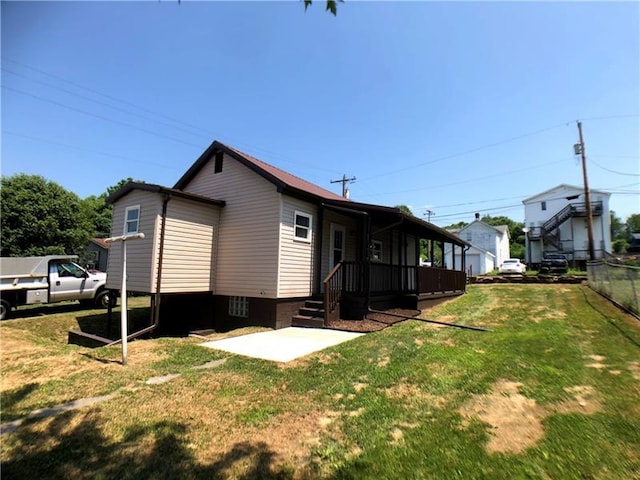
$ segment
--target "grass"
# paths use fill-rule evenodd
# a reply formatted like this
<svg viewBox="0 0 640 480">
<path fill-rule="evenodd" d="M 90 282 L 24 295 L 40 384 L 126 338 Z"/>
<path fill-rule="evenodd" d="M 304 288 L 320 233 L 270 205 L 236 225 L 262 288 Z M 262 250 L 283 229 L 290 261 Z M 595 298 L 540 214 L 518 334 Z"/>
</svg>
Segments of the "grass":
<svg viewBox="0 0 640 480">
<path fill-rule="evenodd" d="M 119 365 L 119 346 L 92 350 L 66 344 L 66 332 L 91 316 L 95 321 L 100 311 L 75 311 L 2 322 L 2 422 L 17 419 L 37 408 L 57 405 L 81 397 L 114 393 L 112 400 L 45 419 L 29 420 L 14 432 L 2 435 L 2 468 L 5 478 L 351 478 L 478 478 L 586 478 L 603 479 L 640 478 L 640 325 L 586 287 L 578 285 L 498 284 L 470 286 L 467 294 L 423 313 L 423 318 L 488 327 L 491 333 L 457 329 L 411 320 L 286 364 L 240 357 L 200 347 L 198 338 L 164 338 L 131 342 L 128 367 Z M 181 376 L 160 385 L 145 384 L 147 378 L 176 372 Z M 226 361 L 211 369 L 192 368 L 225 357 Z M 133 301 L 129 307 L 142 313 L 145 307 Z M 262 330 L 255 328 L 229 333 L 238 334 Z"/>
</svg>

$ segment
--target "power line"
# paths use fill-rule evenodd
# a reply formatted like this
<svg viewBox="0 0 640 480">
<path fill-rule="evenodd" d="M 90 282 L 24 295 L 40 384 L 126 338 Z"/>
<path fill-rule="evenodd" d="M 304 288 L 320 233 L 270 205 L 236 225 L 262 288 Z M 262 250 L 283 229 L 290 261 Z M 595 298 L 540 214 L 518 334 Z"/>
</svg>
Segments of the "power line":
<svg viewBox="0 0 640 480">
<path fill-rule="evenodd" d="M 640 174 L 635 174 L 619 172 L 605 167 L 592 160 L 591 155 L 588 160 L 596 166 L 606 171 L 616 174 L 624 176 L 631 176 L 640 177 Z"/>
<path fill-rule="evenodd" d="M 446 160 L 470 154 L 485 149 L 490 148 L 531 136 L 537 135 L 541 133 L 561 127 L 566 126 L 567 122 L 556 125 L 520 135 L 512 137 L 496 142 L 478 147 L 465 151 L 437 158 L 429 161 L 416 164 L 399 169 L 396 169 L 391 172 L 378 174 L 373 176 L 367 177 L 363 180 L 368 180 L 395 173 L 427 165 L 429 165 Z"/>
<path fill-rule="evenodd" d="M 49 139 L 27 135 L 7 130 L 2 130 L 2 133 L 23 138 L 30 140 L 53 144 L 68 148 L 113 158 L 125 160 L 129 162 L 133 162 L 155 166 L 175 170 L 183 171 L 185 168 L 178 168 L 175 166 L 170 166 L 129 157 L 118 155 L 108 153 L 76 146 L 64 143 Z"/>
<path fill-rule="evenodd" d="M 170 140 L 190 146 L 194 147 L 201 148 L 201 145 L 190 143 L 176 138 L 160 134 L 129 123 L 113 119 L 100 115 L 89 112 L 49 99 L 20 90 L 3 84 L 1 88 L 27 96 L 71 110 L 109 122 L 137 130 L 161 138 Z"/>
<path fill-rule="evenodd" d="M 426 190 L 431 190 L 464 184 L 497 177 L 508 175 L 515 173 L 521 173 L 525 171 L 534 170 L 563 162 L 566 160 L 563 159 L 521 169 L 498 173 L 481 177 L 476 177 L 471 179 L 439 185 L 430 185 L 423 187 L 412 189 L 406 189 L 390 192 L 381 192 L 364 195 L 362 197 L 372 197 L 376 196 L 398 194 L 396 193 L 414 192 Z"/>
<path fill-rule="evenodd" d="M 11 59 L 3 57 L 3 61 L 7 61 L 44 75 L 105 98 L 111 101 L 130 106 L 137 109 L 169 120 L 175 123 L 187 126 L 188 128 L 204 132 L 200 136 L 209 140 L 216 135 L 201 127 L 149 109 L 128 101 L 120 99 L 56 75 Z M 317 166 L 317 164 L 308 164 L 289 158 L 285 156 L 231 137 L 224 135 L 218 135 L 218 139 L 225 142 L 228 137 L 235 146 L 243 149 L 247 148 L 258 153 L 263 157 L 271 157 L 272 161 L 276 161 L 279 163 L 289 163 L 320 171 L 335 173 L 337 171 Z M 3 68 L 9 72 L 31 81 L 42 84 L 108 107 L 134 115 L 174 128 L 181 130 L 194 136 L 199 134 L 190 132 L 186 129 L 174 126 L 158 120 L 91 99 L 87 97 L 53 85 L 42 82 Z"/>
</svg>

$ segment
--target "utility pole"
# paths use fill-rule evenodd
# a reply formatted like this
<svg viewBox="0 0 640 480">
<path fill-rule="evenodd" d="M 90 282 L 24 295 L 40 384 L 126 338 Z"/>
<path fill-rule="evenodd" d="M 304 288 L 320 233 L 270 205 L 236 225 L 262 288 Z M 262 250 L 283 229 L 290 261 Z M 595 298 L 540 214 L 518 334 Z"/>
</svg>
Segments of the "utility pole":
<svg viewBox="0 0 640 480">
<path fill-rule="evenodd" d="M 432 215 L 435 216 L 435 212 L 429 209 L 425 210 L 425 212 L 427 216 L 427 220 L 429 223 Z"/>
<path fill-rule="evenodd" d="M 348 198 L 347 193 L 348 192 L 347 187 L 347 183 L 351 183 L 356 181 L 356 177 L 346 178 L 345 174 L 344 173 L 342 179 L 336 180 L 331 180 L 330 184 L 331 183 L 342 183 L 342 195 L 344 198 Z"/>
<path fill-rule="evenodd" d="M 588 238 L 589 260 L 595 260 L 595 256 L 593 232 L 592 215 L 591 205 L 586 163 L 586 156 L 582 130 L 582 126 L 580 121 L 577 121 L 577 125 L 579 136 L 579 143 L 574 145 L 574 153 L 581 155 L 583 175 L 585 200 L 586 206 Z"/>
</svg>

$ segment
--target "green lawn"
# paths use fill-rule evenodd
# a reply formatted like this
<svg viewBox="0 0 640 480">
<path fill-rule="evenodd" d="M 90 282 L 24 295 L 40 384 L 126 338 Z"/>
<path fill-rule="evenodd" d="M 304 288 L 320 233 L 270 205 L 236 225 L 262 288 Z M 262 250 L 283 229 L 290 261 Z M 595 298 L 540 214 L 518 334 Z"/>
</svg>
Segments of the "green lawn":
<svg viewBox="0 0 640 480">
<path fill-rule="evenodd" d="M 1 322 L 2 422 L 19 419 L 35 409 L 57 405 L 79 398 L 113 393 L 111 400 L 48 418 L 28 420 L 13 432 L 2 436 L 2 478 L 204 478 L 503 479 L 640 479 L 640 321 L 624 314 L 586 287 L 578 285 L 500 284 L 470 286 L 467 294 L 423 314 L 424 318 L 488 327 L 490 333 L 442 327 L 413 319 L 290 363 L 280 364 L 230 355 L 200 347 L 198 338 L 165 338 L 132 342 L 129 346 L 129 366 L 121 366 L 119 346 L 93 350 L 66 345 L 66 332 L 82 322 L 99 320 L 100 311 L 73 311 Z M 168 374 L 181 374 L 164 384 L 146 384 L 147 378 Z M 129 307 L 144 313 L 142 300 L 133 299 Z M 205 369 L 193 368 L 214 360 L 225 360 Z M 238 334 L 262 330 L 256 328 L 233 332 Z"/>
</svg>

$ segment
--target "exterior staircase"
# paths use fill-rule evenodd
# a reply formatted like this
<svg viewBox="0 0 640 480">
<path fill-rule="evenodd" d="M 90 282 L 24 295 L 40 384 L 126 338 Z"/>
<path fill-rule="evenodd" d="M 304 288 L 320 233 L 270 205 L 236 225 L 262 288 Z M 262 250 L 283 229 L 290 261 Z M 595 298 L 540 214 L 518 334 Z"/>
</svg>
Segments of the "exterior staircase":
<svg viewBox="0 0 640 480">
<path fill-rule="evenodd" d="M 541 233 L 544 243 L 554 245 L 558 250 L 562 250 L 562 245 L 559 239 L 559 227 L 570 218 L 575 217 L 585 217 L 587 214 L 586 204 L 582 203 L 576 204 L 569 204 L 555 215 L 545 222 L 542 226 Z M 593 216 L 597 216 L 602 215 L 603 210 L 603 206 L 601 201 L 591 203 L 591 211 Z"/>
<path fill-rule="evenodd" d="M 292 317 L 292 326 L 303 327 L 307 327 L 324 328 L 324 319 L 325 311 L 323 307 L 323 300 L 307 300 L 304 307 L 300 309 L 298 314 Z"/>
</svg>

